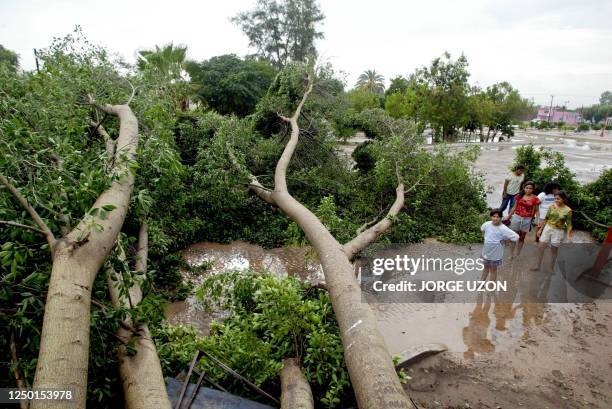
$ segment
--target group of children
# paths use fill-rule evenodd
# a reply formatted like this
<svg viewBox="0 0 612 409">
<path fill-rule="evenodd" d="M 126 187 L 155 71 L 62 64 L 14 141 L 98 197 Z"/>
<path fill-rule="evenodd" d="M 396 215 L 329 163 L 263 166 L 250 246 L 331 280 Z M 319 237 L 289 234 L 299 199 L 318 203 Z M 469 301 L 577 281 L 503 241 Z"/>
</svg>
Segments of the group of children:
<svg viewBox="0 0 612 409">
<path fill-rule="evenodd" d="M 572 210 L 568 205 L 568 198 L 566 193 L 562 191 L 558 183 L 550 182 L 545 185 L 541 193 L 535 195 L 536 185 L 531 181 L 524 182 L 524 166 L 518 165 L 508 175 L 505 180 L 500 208 L 490 210 L 490 220 L 480 227 L 484 234 L 484 243 L 482 254 L 484 268 L 481 280 L 485 280 L 490 275 L 492 280 L 496 280 L 498 266 L 502 264 L 504 245 L 510 244 L 510 260 L 520 256 L 525 237 L 531 229 L 534 219 L 536 227 L 536 242 L 539 242 L 537 264 L 531 269 L 535 271 L 540 269 L 546 248 L 550 245 L 551 251 L 551 261 L 550 268 L 554 270 L 558 249 L 562 241 L 572 241 Z M 503 213 L 509 207 L 508 215 L 504 218 Z"/>
</svg>

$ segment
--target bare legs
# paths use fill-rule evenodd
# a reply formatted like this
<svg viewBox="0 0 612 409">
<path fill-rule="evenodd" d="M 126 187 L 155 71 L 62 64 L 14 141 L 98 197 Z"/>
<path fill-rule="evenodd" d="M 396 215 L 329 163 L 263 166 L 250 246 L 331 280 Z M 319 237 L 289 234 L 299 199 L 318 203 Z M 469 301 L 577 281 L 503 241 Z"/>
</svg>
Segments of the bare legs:
<svg viewBox="0 0 612 409">
<path fill-rule="evenodd" d="M 480 280 L 482 281 L 486 280 L 490 272 L 490 277 L 492 281 L 495 281 L 497 277 L 497 266 L 488 264 L 484 267 Z"/>
<path fill-rule="evenodd" d="M 544 256 L 545 251 L 549 244 L 545 242 L 540 242 L 538 248 L 537 265 L 530 270 L 535 271 L 540 270 Z M 550 271 L 554 270 L 555 265 L 558 252 L 558 247 L 552 245 L 550 246 L 551 252 Z"/>
<path fill-rule="evenodd" d="M 515 242 L 511 242 L 510 247 L 510 255 L 509 259 L 512 260 L 516 255 L 516 257 L 520 256 L 524 243 L 525 237 L 527 233 L 528 232 L 518 231 L 516 232 L 519 236 L 518 244 L 517 246 Z M 517 251 L 515 256 L 514 251 L 515 247 L 517 247 Z"/>
</svg>

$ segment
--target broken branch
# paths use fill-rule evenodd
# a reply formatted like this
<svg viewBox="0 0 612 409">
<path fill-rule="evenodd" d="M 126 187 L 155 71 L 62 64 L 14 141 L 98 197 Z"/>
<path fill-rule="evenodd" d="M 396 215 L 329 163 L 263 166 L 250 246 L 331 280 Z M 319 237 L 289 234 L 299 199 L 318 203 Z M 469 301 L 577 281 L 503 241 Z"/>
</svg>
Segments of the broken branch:
<svg viewBox="0 0 612 409">
<path fill-rule="evenodd" d="M 26 198 L 22 195 L 16 187 L 12 185 L 6 177 L 0 174 L 0 183 L 7 187 L 8 189 L 13 195 L 20 203 L 30 215 L 35 222 L 39 227 L 40 231 L 44 234 L 50 247 L 52 255 L 56 244 L 56 240 L 53 234 L 49 228 L 36 211 L 29 203 Z"/>
</svg>

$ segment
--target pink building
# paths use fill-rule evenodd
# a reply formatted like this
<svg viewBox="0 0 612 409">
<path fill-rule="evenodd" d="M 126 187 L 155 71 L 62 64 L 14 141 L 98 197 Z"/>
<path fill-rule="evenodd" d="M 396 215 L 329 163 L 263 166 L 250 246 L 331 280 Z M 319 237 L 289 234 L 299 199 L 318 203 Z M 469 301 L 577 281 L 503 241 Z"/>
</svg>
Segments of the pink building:
<svg viewBox="0 0 612 409">
<path fill-rule="evenodd" d="M 568 124 L 574 125 L 581 121 L 581 117 L 579 113 L 570 111 L 566 111 L 560 108 L 552 108 L 552 112 L 548 107 L 541 107 L 538 111 L 536 119 L 543 121 L 548 121 L 554 123 L 560 122 L 564 122 Z"/>
</svg>

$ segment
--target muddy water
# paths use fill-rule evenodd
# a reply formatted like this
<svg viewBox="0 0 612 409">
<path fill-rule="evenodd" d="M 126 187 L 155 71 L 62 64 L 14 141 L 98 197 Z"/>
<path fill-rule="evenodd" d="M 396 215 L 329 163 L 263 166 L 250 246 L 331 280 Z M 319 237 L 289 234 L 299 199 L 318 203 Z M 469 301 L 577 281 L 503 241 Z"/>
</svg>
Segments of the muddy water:
<svg viewBox="0 0 612 409">
<path fill-rule="evenodd" d="M 197 243 L 187 248 L 183 253 L 183 258 L 190 267 L 206 267 L 206 271 L 202 274 L 190 272 L 184 272 L 184 278 L 191 281 L 197 286 L 208 276 L 230 271 L 243 271 L 247 270 L 262 271 L 267 271 L 279 277 L 292 276 L 314 284 L 324 281 L 323 273 L 315 253 L 306 247 L 288 247 L 266 250 L 259 246 L 239 241 L 229 244 L 222 244 L 207 242 Z M 209 325 L 213 319 L 221 317 L 219 313 L 208 314 L 204 312 L 195 296 L 190 296 L 186 300 L 170 304 L 165 310 L 166 320 L 172 324 L 188 324 L 193 326 L 203 334 L 207 334 Z"/>
<path fill-rule="evenodd" d="M 451 352 L 460 353 L 466 358 L 508 349 L 517 343 L 529 340 L 531 332 L 542 327 L 555 327 L 559 325 L 558 320 L 563 314 L 563 306 L 539 304 L 512 304 L 512 299 L 489 299 L 477 303 L 455 304 L 417 304 L 397 303 L 371 304 L 377 318 L 379 326 L 391 354 L 398 354 L 412 346 L 430 343 L 444 344 Z M 323 274 L 315 255 L 307 248 L 282 248 L 265 250 L 258 246 L 241 242 L 235 242 L 230 244 L 200 243 L 189 247 L 184 253 L 185 260 L 194 267 L 206 264 L 210 267 L 204 275 L 186 277 L 198 283 L 208 274 L 217 274 L 232 270 L 267 270 L 280 277 L 290 275 L 314 283 L 323 281 Z M 185 301 L 171 304 L 166 311 L 167 319 L 172 324 L 182 323 L 193 325 L 206 335 L 210 321 L 220 316 L 210 316 L 201 311 L 196 300 L 191 296 Z M 474 251 L 468 246 L 449 245 L 430 240 L 426 243 L 407 246 L 409 253 L 428 255 L 453 254 L 464 254 Z M 504 279 L 501 269 L 499 279 Z"/>
</svg>

